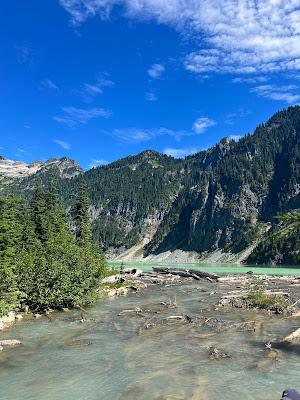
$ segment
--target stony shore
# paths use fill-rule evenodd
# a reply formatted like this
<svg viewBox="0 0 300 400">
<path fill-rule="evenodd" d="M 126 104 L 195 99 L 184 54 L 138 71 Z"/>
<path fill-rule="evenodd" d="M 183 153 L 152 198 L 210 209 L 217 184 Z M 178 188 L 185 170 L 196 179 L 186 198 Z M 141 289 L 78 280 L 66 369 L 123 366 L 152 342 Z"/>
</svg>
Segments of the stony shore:
<svg viewBox="0 0 300 400">
<path fill-rule="evenodd" d="M 284 316 L 289 318 L 300 317 L 300 277 L 294 276 L 283 276 L 255 275 L 250 270 L 247 274 L 220 276 L 214 274 L 191 269 L 169 268 L 155 268 L 151 271 L 146 272 L 133 268 L 123 270 L 116 274 L 103 279 L 99 295 L 107 297 L 122 296 L 130 294 L 142 294 L 148 287 L 156 285 L 167 287 L 178 285 L 187 285 L 194 282 L 201 290 L 201 284 L 211 285 L 211 295 L 220 293 L 219 300 L 215 306 L 217 311 L 223 308 L 228 314 L 229 308 L 254 309 L 260 312 Z M 161 319 L 157 319 L 149 325 L 145 325 L 142 329 L 149 329 L 157 325 L 180 323 L 207 324 L 206 319 L 197 315 L 177 315 L 173 313 L 165 316 Z M 208 319 L 213 329 L 229 330 L 247 330 L 256 328 L 256 321 L 250 321 L 239 326 L 219 320 Z M 26 314 L 12 312 L 0 319 L 0 331 L 12 327 L 15 322 L 22 319 Z M 275 346 L 282 342 L 300 342 L 300 327 L 280 340 L 274 340 Z M 18 345 L 22 342 L 16 340 L 2 340 L 0 344 L 0 351 L 6 348 Z M 145 310 L 123 310 L 122 314 L 144 314 Z M 176 309 L 176 300 L 162 305 L 169 310 Z M 41 314 L 27 314 L 34 318 L 41 316 Z M 212 357 L 217 357 L 219 353 L 213 351 Z"/>
</svg>

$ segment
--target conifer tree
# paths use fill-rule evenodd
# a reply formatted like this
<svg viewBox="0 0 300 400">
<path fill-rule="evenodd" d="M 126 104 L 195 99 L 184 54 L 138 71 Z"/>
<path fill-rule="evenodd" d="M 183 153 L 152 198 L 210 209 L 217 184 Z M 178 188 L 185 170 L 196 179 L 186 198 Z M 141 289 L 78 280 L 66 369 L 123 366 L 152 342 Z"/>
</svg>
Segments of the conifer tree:
<svg viewBox="0 0 300 400">
<path fill-rule="evenodd" d="M 2 315 L 19 304 L 19 293 L 17 285 L 16 271 L 15 268 L 16 261 L 19 256 L 20 244 L 23 228 L 23 221 L 24 205 L 22 201 L 12 196 L 0 198 L 0 315 Z"/>
<path fill-rule="evenodd" d="M 38 182 L 35 187 L 33 197 L 31 201 L 30 207 L 31 211 L 31 217 L 34 224 L 35 234 L 38 239 L 44 243 L 46 240 L 46 224 L 45 217 L 47 208 L 46 205 L 45 193 L 43 191 L 40 183 Z"/>
<path fill-rule="evenodd" d="M 75 227 L 75 235 L 79 243 L 84 245 L 91 242 L 91 235 L 89 217 L 89 210 L 88 212 L 89 205 L 87 193 L 87 188 L 84 182 L 82 182 L 79 188 L 78 195 L 77 195 L 73 210 Z"/>
</svg>

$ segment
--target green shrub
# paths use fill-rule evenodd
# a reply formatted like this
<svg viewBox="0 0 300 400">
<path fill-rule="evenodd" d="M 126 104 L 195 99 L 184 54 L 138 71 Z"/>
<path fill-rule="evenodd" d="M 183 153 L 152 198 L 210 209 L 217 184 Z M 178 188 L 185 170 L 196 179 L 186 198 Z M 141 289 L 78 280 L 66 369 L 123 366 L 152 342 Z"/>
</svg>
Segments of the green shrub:
<svg viewBox="0 0 300 400">
<path fill-rule="evenodd" d="M 250 289 L 249 294 L 248 292 L 247 300 L 250 301 L 252 306 L 257 308 L 269 310 L 277 312 L 282 312 L 286 309 L 288 305 L 282 295 L 266 294 L 262 286 L 256 285 L 255 287 Z"/>
</svg>

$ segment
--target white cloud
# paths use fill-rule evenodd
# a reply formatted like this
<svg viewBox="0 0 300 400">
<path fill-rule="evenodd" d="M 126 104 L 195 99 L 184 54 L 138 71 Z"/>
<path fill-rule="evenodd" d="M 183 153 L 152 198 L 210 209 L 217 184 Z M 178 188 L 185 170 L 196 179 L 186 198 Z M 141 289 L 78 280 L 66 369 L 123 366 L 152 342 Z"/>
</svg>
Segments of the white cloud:
<svg viewBox="0 0 300 400">
<path fill-rule="evenodd" d="M 203 133 L 209 128 L 216 125 L 216 122 L 206 117 L 199 117 L 194 123 L 192 128 L 195 133 L 199 134 Z"/>
<path fill-rule="evenodd" d="M 145 94 L 145 98 L 147 101 L 154 102 L 158 100 L 157 94 L 152 90 L 150 91 Z"/>
<path fill-rule="evenodd" d="M 184 33 L 192 33 L 194 38 L 198 39 L 199 49 L 186 57 L 185 65 L 188 70 L 200 73 L 208 73 L 206 72 L 252 74 L 285 71 L 300 70 L 300 17 L 299 0 L 174 0 L 170 1 L 160 0 L 60 0 L 60 4 L 70 13 L 73 24 L 79 24 L 88 18 L 98 15 L 103 18 L 107 18 L 115 6 L 120 7 L 127 18 L 138 18 L 142 20 L 152 19 L 162 24 L 166 24 Z"/>
<path fill-rule="evenodd" d="M 52 80 L 48 79 L 45 79 L 40 82 L 40 89 L 55 90 L 59 90 L 59 88 Z"/>
<path fill-rule="evenodd" d="M 98 167 L 99 166 L 107 165 L 109 162 L 107 160 L 101 159 L 92 159 L 90 160 L 89 169 Z"/>
<path fill-rule="evenodd" d="M 97 74 L 96 81 L 92 83 L 84 83 L 83 88 L 83 94 L 86 99 L 87 100 L 91 100 L 98 95 L 103 93 L 104 88 L 114 86 L 114 82 L 108 78 L 108 74 L 105 73 Z"/>
<path fill-rule="evenodd" d="M 83 109 L 78 108 L 70 106 L 68 107 L 63 107 L 64 115 L 62 116 L 54 116 L 53 119 L 57 122 L 62 123 L 71 127 L 89 122 L 92 119 L 103 117 L 104 118 L 108 118 L 111 116 L 112 112 L 109 110 L 101 108 Z"/>
<path fill-rule="evenodd" d="M 148 70 L 148 72 L 149 76 L 153 79 L 160 79 L 165 70 L 165 67 L 161 64 L 153 64 Z"/>
<path fill-rule="evenodd" d="M 70 144 L 64 141 L 56 139 L 54 139 L 53 142 L 57 144 L 61 147 L 66 150 L 70 150 L 71 146 Z"/>
<path fill-rule="evenodd" d="M 175 158 L 183 158 L 190 155 L 194 154 L 200 151 L 200 150 L 194 147 L 192 148 L 181 148 L 183 149 L 168 148 L 164 149 L 163 153 L 167 155 L 171 156 Z"/>
<path fill-rule="evenodd" d="M 262 85 L 251 89 L 250 93 L 254 93 L 261 97 L 269 99 L 274 100 L 285 102 L 289 104 L 293 104 L 300 101 L 300 95 L 294 92 L 298 90 L 298 86 L 294 85 L 279 86 L 273 85 Z"/>
</svg>

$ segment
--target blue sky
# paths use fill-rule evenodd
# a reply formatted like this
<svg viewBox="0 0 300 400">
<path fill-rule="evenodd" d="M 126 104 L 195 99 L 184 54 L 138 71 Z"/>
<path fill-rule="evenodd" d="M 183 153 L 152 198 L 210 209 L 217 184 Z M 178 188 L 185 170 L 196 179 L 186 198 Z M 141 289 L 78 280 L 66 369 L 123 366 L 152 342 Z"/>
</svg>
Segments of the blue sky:
<svg viewBox="0 0 300 400">
<path fill-rule="evenodd" d="M 289 0 L 210 0 L 59 0 L 2 1 L 0 20 L 0 154 L 12 159 L 29 161 L 65 156 L 78 160 L 84 168 L 105 163 L 150 148 L 176 156 L 183 156 L 213 145 L 224 136 L 238 137 L 253 130 L 257 124 L 266 120 L 277 110 L 300 102 L 300 20 L 299 1 Z"/>
</svg>

